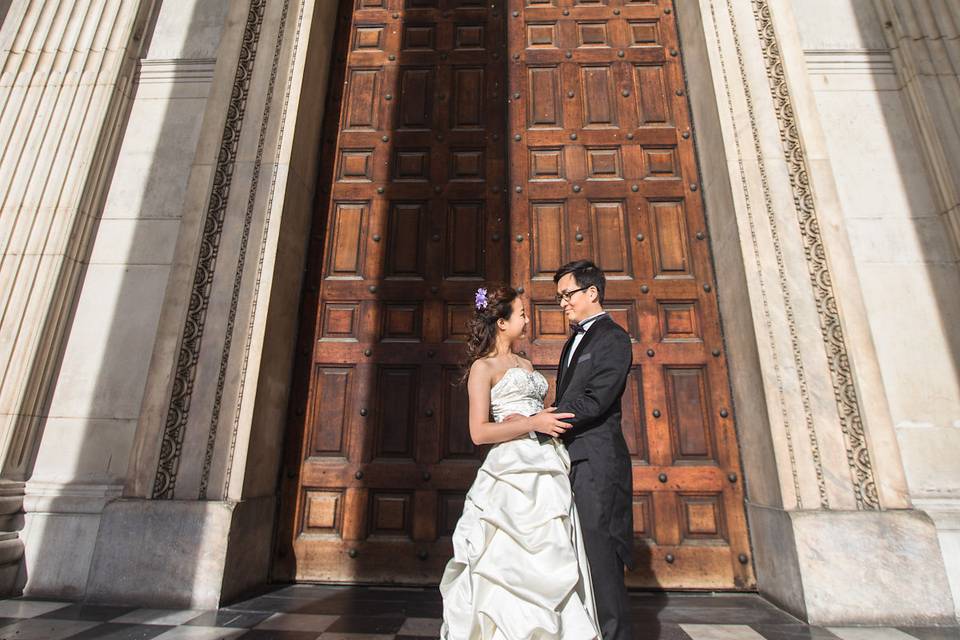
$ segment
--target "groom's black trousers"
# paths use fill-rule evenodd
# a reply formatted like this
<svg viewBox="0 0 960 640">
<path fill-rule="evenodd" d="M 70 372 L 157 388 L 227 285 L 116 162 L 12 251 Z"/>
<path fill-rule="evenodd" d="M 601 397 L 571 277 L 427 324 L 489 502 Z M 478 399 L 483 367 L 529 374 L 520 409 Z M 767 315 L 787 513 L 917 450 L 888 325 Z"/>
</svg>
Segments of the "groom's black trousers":
<svg viewBox="0 0 960 640">
<path fill-rule="evenodd" d="M 610 509 L 603 499 L 598 499 L 597 489 L 599 477 L 595 475 L 589 460 L 573 461 L 570 478 L 590 567 L 599 622 L 603 640 L 633 640 L 632 624 L 628 596 L 624 580 L 624 563 L 618 554 L 610 530 Z"/>
</svg>

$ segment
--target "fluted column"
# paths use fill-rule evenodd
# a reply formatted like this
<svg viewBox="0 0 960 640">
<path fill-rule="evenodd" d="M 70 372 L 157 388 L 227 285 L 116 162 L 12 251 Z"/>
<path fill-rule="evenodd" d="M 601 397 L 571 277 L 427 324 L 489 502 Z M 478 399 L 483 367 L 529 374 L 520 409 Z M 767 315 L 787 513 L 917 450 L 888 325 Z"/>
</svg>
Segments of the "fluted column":
<svg viewBox="0 0 960 640">
<path fill-rule="evenodd" d="M 931 175 L 939 209 L 952 240 L 956 258 L 960 256 L 960 161 L 960 111 L 957 107 L 960 102 L 960 0 L 915 0 L 908 2 L 893 0 L 874 0 L 903 88 L 905 100 L 922 142 L 921 146 Z"/>
<path fill-rule="evenodd" d="M 0 274 L 0 522 L 0 586 L 9 588 L 23 549 L 15 531 L 20 527 L 24 480 L 29 476 L 52 387 L 65 333 L 104 192 L 126 103 L 134 62 L 138 54 L 147 0 L 14 0 L 0 30 Z"/>
</svg>

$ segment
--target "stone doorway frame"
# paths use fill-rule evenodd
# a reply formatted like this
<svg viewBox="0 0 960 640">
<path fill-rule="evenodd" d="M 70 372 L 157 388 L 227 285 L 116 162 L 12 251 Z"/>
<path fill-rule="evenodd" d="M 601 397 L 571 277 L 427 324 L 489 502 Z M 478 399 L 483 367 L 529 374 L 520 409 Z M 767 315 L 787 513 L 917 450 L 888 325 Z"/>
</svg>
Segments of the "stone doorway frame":
<svg viewBox="0 0 960 640">
<path fill-rule="evenodd" d="M 934 527 L 925 513 L 911 509 L 900 459 L 829 166 L 787 0 L 678 0 L 678 17 L 726 344 L 747 493 L 751 541 L 759 591 L 791 612 L 815 623 L 927 623 L 952 620 L 953 610 Z M 268 580 L 287 408 L 318 146 L 337 3 L 321 0 L 252 1 L 233 5 L 222 43 L 161 320 L 124 496 L 105 508 L 86 593 L 90 600 L 137 603 L 162 601 L 169 606 L 217 606 Z M 820 217 L 818 236 L 828 278 L 841 293 L 826 310 L 831 335 L 843 335 L 840 345 L 825 343 L 824 314 L 810 268 L 798 214 L 794 177 L 808 185 L 800 201 Z M 837 592 L 851 571 L 879 578 L 851 594 Z M 808 400 L 797 405 L 791 392 L 797 366 L 806 370 Z M 841 348 L 847 370 L 831 370 L 830 348 Z M 231 304 L 202 306 L 205 316 L 196 315 L 196 295 Z M 216 269 L 203 265 L 213 239 L 219 249 Z M 134 591 L 116 575 L 131 575 L 151 590 Z M 223 176 L 233 176 L 233 191 L 222 192 Z M 156 554 L 143 554 L 143 540 L 156 544 Z M 849 397 L 854 397 L 856 421 L 846 414 Z M 197 274 L 209 275 L 209 284 L 198 288 Z M 901 579 L 894 585 L 881 579 L 889 574 Z M 220 215 L 225 224 L 209 226 Z"/>
</svg>

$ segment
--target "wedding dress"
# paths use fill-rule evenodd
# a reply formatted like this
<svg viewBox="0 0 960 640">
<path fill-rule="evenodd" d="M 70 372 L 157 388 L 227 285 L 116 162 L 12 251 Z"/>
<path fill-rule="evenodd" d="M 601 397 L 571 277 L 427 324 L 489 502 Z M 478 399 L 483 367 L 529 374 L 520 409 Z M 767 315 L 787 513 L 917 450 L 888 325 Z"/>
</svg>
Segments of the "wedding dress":
<svg viewBox="0 0 960 640">
<path fill-rule="evenodd" d="M 443 597 L 442 640 L 588 640 L 599 637 L 593 590 L 579 523 L 568 476 L 571 461 L 564 445 L 554 437 L 541 444 L 534 432 L 491 447 L 466 497 L 463 510 L 452 537 L 454 554 L 445 569 L 439 588 Z M 540 373 L 513 366 L 491 389 L 491 408 L 497 423 L 512 412 L 530 416 L 542 410 L 548 383 Z"/>
</svg>

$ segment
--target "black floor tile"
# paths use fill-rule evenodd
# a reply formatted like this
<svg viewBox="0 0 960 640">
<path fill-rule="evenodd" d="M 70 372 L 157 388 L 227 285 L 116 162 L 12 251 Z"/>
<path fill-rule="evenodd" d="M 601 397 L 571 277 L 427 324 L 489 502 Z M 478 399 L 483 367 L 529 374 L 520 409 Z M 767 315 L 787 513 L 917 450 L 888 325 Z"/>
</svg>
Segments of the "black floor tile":
<svg viewBox="0 0 960 640">
<path fill-rule="evenodd" d="M 442 602 L 417 602 L 415 603 L 409 603 L 405 610 L 406 617 L 421 618 L 441 618 L 443 610 Z"/>
<path fill-rule="evenodd" d="M 644 592 L 631 594 L 630 605 L 632 609 L 653 609 L 669 607 L 724 608 L 735 608 L 754 611 L 767 611 L 780 612 L 781 610 L 759 596 L 747 594 L 679 594 L 645 593 Z"/>
<path fill-rule="evenodd" d="M 397 633 L 402 626 L 405 618 L 401 616 L 365 615 L 343 615 L 327 628 L 326 632 L 339 633 L 393 634 Z M 369 611 L 377 611 L 373 609 Z"/>
<path fill-rule="evenodd" d="M 191 626 L 227 627 L 234 628 L 251 628 L 262 622 L 272 615 L 274 612 L 258 612 L 236 611 L 225 609 L 227 610 L 212 611 L 206 612 L 184 624 Z"/>
<path fill-rule="evenodd" d="M 666 623 L 705 624 L 735 624 L 744 625 L 767 624 L 779 624 L 784 625 L 798 623 L 796 619 L 785 613 L 774 609 L 768 610 L 739 607 L 707 607 L 701 606 L 672 605 L 662 608 L 632 608 L 632 614 L 637 621 L 644 621 Z"/>
<path fill-rule="evenodd" d="M 409 611 L 414 606 L 400 600 L 346 599 L 329 599 L 319 602 L 313 602 L 287 612 L 295 613 L 352 616 L 366 616 L 373 612 L 380 616 L 401 617 L 415 617 Z"/>
<path fill-rule="evenodd" d="M 316 585 L 302 584 L 300 585 L 280 585 L 257 594 L 259 596 L 265 596 L 291 598 L 310 599 L 316 600 L 323 599 L 344 593 L 355 591 L 355 588 L 341 586 L 327 585 Z"/>
<path fill-rule="evenodd" d="M 406 588 L 394 588 L 370 587 L 363 592 L 363 597 L 366 598 L 388 600 L 401 600 L 405 601 L 422 600 L 432 601 L 441 599 L 438 589 Z"/>
<path fill-rule="evenodd" d="M 69 636 L 69 640 L 149 640 L 171 629 L 173 627 L 160 625 L 125 624 L 115 623 L 104 623 L 75 635 Z"/>
<path fill-rule="evenodd" d="M 269 596 L 261 596 L 231 605 L 227 608 L 232 611 L 242 611 L 276 613 L 307 613 L 302 610 L 318 604 L 315 600 L 309 599 L 289 598 Z"/>
<path fill-rule="evenodd" d="M 98 621 L 105 622 L 113 619 L 135 610 L 137 608 L 131 607 L 127 607 L 75 604 L 46 613 L 36 617 L 38 619 L 74 620 L 83 621 Z"/>
</svg>

